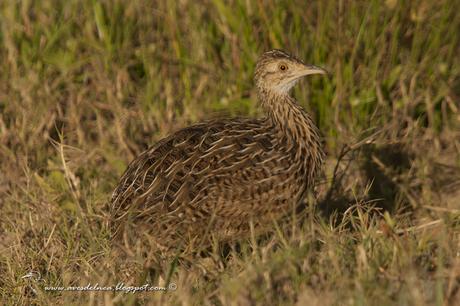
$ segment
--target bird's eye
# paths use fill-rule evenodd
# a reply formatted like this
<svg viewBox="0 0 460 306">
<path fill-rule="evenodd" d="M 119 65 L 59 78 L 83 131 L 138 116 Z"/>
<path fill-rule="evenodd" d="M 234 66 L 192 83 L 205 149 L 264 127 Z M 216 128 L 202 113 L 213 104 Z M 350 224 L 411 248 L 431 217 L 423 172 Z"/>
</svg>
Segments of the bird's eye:
<svg viewBox="0 0 460 306">
<path fill-rule="evenodd" d="M 281 71 L 286 71 L 288 69 L 287 65 L 283 64 L 281 64 L 280 63 L 279 68 Z"/>
</svg>

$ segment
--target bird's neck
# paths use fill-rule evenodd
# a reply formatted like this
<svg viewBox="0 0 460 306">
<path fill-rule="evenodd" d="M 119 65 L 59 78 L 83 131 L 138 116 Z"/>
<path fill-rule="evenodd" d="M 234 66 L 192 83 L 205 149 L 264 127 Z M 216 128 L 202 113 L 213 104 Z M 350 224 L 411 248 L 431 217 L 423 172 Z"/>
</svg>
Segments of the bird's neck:
<svg viewBox="0 0 460 306">
<path fill-rule="evenodd" d="M 259 101 L 267 112 L 269 121 L 286 136 L 299 145 L 310 144 L 319 142 L 319 132 L 311 117 L 295 100 L 287 94 L 283 94 L 279 95 L 265 92 L 259 92 Z"/>
<path fill-rule="evenodd" d="M 259 91 L 259 100 L 266 111 L 268 115 L 268 120 L 272 126 L 278 130 L 280 140 L 286 145 L 287 150 L 306 162 L 312 162 L 319 165 L 323 158 L 323 153 L 318 129 L 310 116 L 294 99 L 287 94 L 278 95 L 270 92 Z"/>
</svg>

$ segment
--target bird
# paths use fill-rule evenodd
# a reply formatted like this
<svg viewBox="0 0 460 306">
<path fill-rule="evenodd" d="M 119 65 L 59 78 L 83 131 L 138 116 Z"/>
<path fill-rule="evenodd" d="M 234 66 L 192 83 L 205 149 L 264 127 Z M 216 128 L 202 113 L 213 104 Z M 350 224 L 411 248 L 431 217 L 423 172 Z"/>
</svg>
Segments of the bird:
<svg viewBox="0 0 460 306">
<path fill-rule="evenodd" d="M 292 208 L 300 203 L 307 190 L 312 187 L 325 157 L 319 131 L 312 118 L 290 94 L 292 88 L 304 76 L 315 74 L 328 74 L 324 68 L 306 64 L 298 58 L 282 50 L 274 49 L 263 53 L 257 61 L 254 74 L 254 81 L 258 102 L 264 111 L 264 116 L 260 118 L 234 118 L 209 120 L 186 127 L 161 140 L 138 156 L 129 164 L 114 191 L 110 202 L 112 238 L 126 244 L 137 242 L 154 248 L 163 254 L 191 253 L 210 246 L 213 241 L 222 242 L 236 241 L 271 231 L 275 222 L 292 212 Z"/>
</svg>

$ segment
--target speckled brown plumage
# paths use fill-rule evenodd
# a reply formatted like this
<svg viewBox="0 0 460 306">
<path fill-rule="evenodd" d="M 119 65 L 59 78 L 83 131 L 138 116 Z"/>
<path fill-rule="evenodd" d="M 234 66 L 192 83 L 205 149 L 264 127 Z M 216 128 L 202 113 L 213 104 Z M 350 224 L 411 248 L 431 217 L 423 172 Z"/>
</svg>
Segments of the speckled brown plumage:
<svg viewBox="0 0 460 306">
<path fill-rule="evenodd" d="M 273 50 L 263 54 L 258 61 L 254 78 L 259 102 L 266 111 L 267 117 L 260 119 L 238 119 L 216 120 L 197 124 L 183 129 L 162 140 L 137 157 L 127 168 L 113 194 L 111 204 L 114 235 L 133 241 L 148 241 L 162 251 L 192 251 L 209 244 L 211 238 L 226 241 L 249 237 L 251 224 L 257 234 L 273 228 L 273 221 L 289 213 L 300 200 L 304 192 L 312 183 L 321 165 L 323 157 L 318 131 L 311 118 L 289 95 L 289 91 L 299 78 L 308 74 L 324 73 L 323 69 L 308 65 L 280 50 Z"/>
</svg>

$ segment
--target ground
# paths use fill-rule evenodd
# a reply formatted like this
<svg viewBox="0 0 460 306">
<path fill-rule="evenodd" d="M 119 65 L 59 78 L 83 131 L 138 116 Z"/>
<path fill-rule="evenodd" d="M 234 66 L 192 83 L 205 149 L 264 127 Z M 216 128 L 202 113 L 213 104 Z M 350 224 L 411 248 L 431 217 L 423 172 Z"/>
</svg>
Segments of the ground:
<svg viewBox="0 0 460 306">
<path fill-rule="evenodd" d="M 242 1 L 220 1 L 50 1 L 4 1 L 0 3 L 0 235 L 0 295 L 5 305 L 53 304 L 124 305 L 152 304 L 195 305 L 457 305 L 460 300 L 460 56 L 460 2 L 451 0 L 385 1 Z M 292 94 L 314 117 L 322 133 L 328 158 L 316 187 L 305 200 L 305 209 L 287 222 L 274 222 L 271 234 L 241 242 L 224 251 L 217 248 L 208 264 L 218 272 L 203 274 L 177 265 L 172 275 L 161 284 L 143 264 L 151 256 L 134 251 L 129 261 L 113 254 L 109 241 L 107 206 L 109 197 L 125 167 L 137 154 L 178 128 L 216 116 L 262 116 L 253 87 L 252 76 L 257 55 L 272 48 L 286 49 L 309 63 L 329 68 L 330 79 L 313 76 L 300 82 Z M 93 286 L 115 286 L 121 282 L 126 286 L 172 286 L 170 290 L 129 293 L 125 291 L 76 291 L 48 290 L 44 287 Z"/>
</svg>

